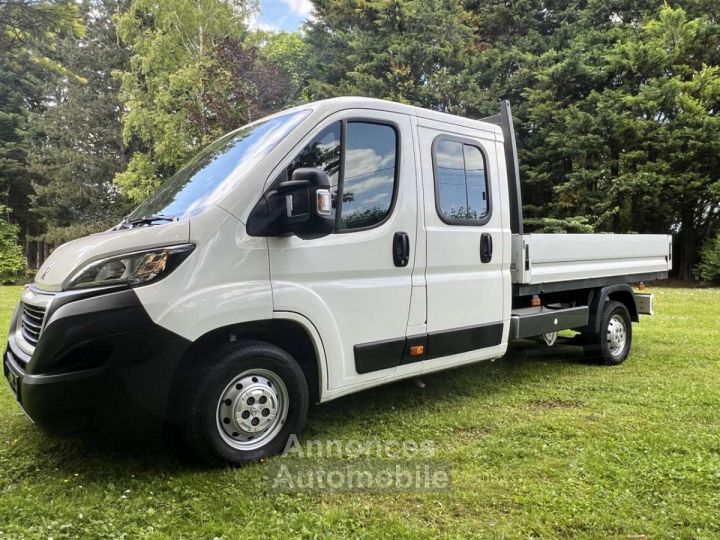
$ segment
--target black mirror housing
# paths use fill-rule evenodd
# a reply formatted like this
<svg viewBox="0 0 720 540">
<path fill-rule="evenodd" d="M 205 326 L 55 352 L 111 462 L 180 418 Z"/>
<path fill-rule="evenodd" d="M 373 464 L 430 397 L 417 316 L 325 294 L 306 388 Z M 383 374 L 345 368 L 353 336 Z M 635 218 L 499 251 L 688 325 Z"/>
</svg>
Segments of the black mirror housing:
<svg viewBox="0 0 720 540">
<path fill-rule="evenodd" d="M 326 172 L 315 168 L 299 168 L 294 171 L 291 179 L 281 182 L 263 196 L 251 213 L 247 225 L 248 234 L 252 236 L 281 236 L 296 235 L 302 239 L 318 238 L 332 233 L 335 228 L 335 219 L 333 215 L 330 197 L 330 182 Z"/>
</svg>

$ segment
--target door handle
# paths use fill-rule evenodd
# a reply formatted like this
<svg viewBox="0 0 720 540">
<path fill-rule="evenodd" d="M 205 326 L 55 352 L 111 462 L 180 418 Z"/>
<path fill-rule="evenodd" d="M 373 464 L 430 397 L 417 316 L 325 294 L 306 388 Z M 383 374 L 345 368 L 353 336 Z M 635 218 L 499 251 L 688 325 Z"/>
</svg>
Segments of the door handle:
<svg viewBox="0 0 720 540">
<path fill-rule="evenodd" d="M 396 267 L 403 267 L 408 266 L 410 254 L 410 246 L 408 233 L 403 232 L 398 232 L 394 234 L 393 243 L 393 259 Z"/>
<path fill-rule="evenodd" d="M 493 246 L 492 235 L 489 233 L 482 233 L 481 237 L 480 246 L 480 258 L 482 263 L 489 263 L 492 259 Z"/>
</svg>

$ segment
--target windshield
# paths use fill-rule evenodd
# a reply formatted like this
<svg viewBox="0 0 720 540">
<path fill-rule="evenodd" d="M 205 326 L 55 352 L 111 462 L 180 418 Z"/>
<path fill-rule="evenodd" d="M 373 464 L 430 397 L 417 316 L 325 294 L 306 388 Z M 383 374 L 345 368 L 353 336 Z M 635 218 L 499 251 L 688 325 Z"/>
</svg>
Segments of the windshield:
<svg viewBox="0 0 720 540">
<path fill-rule="evenodd" d="M 311 112 L 306 110 L 281 115 L 243 127 L 217 140 L 204 149 L 182 168 L 164 182 L 162 186 L 131 213 L 128 219 L 134 220 L 150 216 L 183 217 L 207 205 L 213 194 L 238 169 L 246 170 L 268 154 L 278 143 Z"/>
</svg>

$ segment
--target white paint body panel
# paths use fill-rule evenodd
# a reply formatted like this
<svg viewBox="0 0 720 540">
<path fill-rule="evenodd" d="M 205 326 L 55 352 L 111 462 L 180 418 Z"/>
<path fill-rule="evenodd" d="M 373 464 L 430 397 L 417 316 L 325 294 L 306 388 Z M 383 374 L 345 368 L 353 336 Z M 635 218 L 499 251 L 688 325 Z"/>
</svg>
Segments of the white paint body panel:
<svg viewBox="0 0 720 540">
<path fill-rule="evenodd" d="M 297 151 L 317 133 L 333 122 L 344 119 L 366 119 L 393 122 L 398 128 L 400 155 L 398 191 L 394 209 L 387 220 L 375 228 L 331 235 L 319 239 L 303 240 L 297 237 L 268 238 L 274 309 L 278 311 L 295 312 L 313 321 L 323 339 L 330 366 L 328 384 L 328 390 L 388 377 L 397 371 L 397 367 L 361 374 L 356 373 L 353 346 L 405 336 L 408 324 L 412 289 L 412 274 L 415 262 L 412 249 L 409 264 L 403 268 L 394 267 L 391 241 L 395 232 L 405 232 L 416 239 L 417 219 L 416 177 L 411 117 L 405 114 L 357 109 L 349 109 L 327 116 L 298 146 Z M 281 162 L 279 169 L 287 165 L 295 153 L 291 153 L 286 161 Z M 406 369 L 420 371 L 419 364 Z"/>
<path fill-rule="evenodd" d="M 192 341 L 215 329 L 234 324 L 252 321 L 269 320 L 273 318 L 272 297 L 267 256 L 266 239 L 248 236 L 242 223 L 223 209 L 213 206 L 192 219 L 190 241 L 196 244 L 195 250 L 183 264 L 163 280 L 135 289 L 146 310 L 156 323 Z"/>
<path fill-rule="evenodd" d="M 537 284 L 639 274 L 646 274 L 669 271 L 672 267 L 672 239 L 671 235 L 651 234 L 527 234 L 513 236 L 513 282 L 520 284 Z"/>
<path fill-rule="evenodd" d="M 511 291 L 510 274 L 510 244 L 509 219 L 502 205 L 507 199 L 507 190 L 503 172 L 498 169 L 496 140 L 498 135 L 492 127 L 480 126 L 468 127 L 421 117 L 418 122 L 419 152 L 422 170 L 427 258 L 425 273 L 427 284 L 427 330 L 430 334 L 443 331 L 502 322 L 507 323 L 510 315 L 509 304 Z M 434 175 L 432 157 L 432 143 L 441 135 L 456 136 L 481 148 L 485 156 L 486 173 L 490 190 L 490 219 L 485 225 L 451 225 L 441 221 L 436 208 Z M 509 325 L 505 323 L 504 338 L 500 345 L 423 362 L 423 371 L 427 372 L 468 362 L 501 356 L 505 352 Z M 480 238 L 483 233 L 491 234 L 493 241 L 493 255 L 490 263 L 480 263 Z"/>
</svg>

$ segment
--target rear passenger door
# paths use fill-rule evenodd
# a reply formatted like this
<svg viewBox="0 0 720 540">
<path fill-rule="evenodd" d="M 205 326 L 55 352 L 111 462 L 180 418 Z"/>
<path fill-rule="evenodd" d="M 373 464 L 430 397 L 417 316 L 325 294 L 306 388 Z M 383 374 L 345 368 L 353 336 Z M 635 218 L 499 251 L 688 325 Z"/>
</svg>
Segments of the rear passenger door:
<svg viewBox="0 0 720 540">
<path fill-rule="evenodd" d="M 327 389 L 333 390 L 396 375 L 403 354 L 411 296 L 411 277 L 415 261 L 415 242 L 417 226 L 417 187 L 411 122 L 407 115 L 365 110 L 339 112 L 322 122 L 291 154 L 275 173 L 279 178 L 291 176 L 294 169 L 301 167 L 316 167 L 325 170 L 331 181 L 337 232 L 326 237 L 306 240 L 295 237 L 268 239 L 274 311 L 299 313 L 313 323 L 322 338 L 328 363 Z M 407 236 L 408 257 L 400 261 L 395 257 L 398 237 Z M 422 369 L 418 361 L 414 366 L 403 366 L 404 372 Z"/>
<path fill-rule="evenodd" d="M 428 359 L 423 363 L 423 371 L 430 371 L 461 363 L 499 356 L 504 352 L 504 299 L 510 285 L 508 272 L 504 270 L 505 259 L 502 230 L 502 209 L 500 191 L 492 181 L 498 176 L 495 154 L 495 133 L 460 128 L 420 117 L 418 129 L 422 164 L 427 244 L 426 282 L 427 292 Z"/>
</svg>

